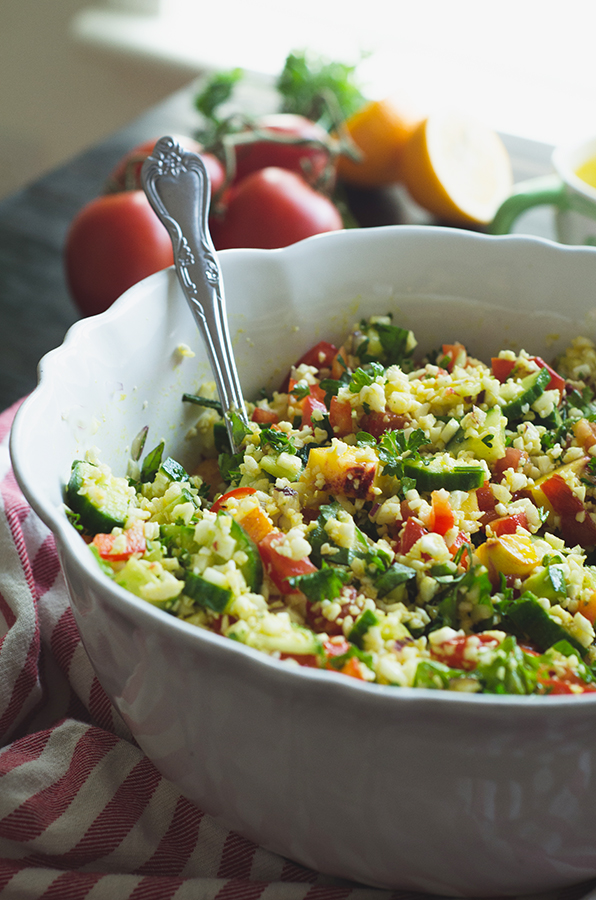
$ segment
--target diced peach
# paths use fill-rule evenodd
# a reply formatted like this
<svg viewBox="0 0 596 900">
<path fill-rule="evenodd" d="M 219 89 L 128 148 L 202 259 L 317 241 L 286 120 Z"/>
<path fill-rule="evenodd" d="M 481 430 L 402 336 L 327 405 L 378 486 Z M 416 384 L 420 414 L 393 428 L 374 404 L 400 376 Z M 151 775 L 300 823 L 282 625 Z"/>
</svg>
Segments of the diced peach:
<svg viewBox="0 0 596 900">
<path fill-rule="evenodd" d="M 540 561 L 533 543 L 530 537 L 522 534 L 504 534 L 495 538 L 490 538 L 483 544 L 476 548 L 476 554 L 483 565 L 485 565 L 492 577 L 501 573 L 505 575 L 522 576 L 530 574 Z"/>
<path fill-rule="evenodd" d="M 256 543 L 258 543 L 275 528 L 266 513 L 260 507 L 255 505 L 242 515 L 236 515 L 237 520 L 250 537 Z"/>
<path fill-rule="evenodd" d="M 365 448 L 351 447 L 340 442 L 328 447 L 315 447 L 310 452 L 306 472 L 308 477 L 312 478 L 318 488 L 333 494 L 343 494 L 350 497 L 372 499 L 372 490 L 377 472 L 378 462 L 371 457 L 371 452 Z"/>
</svg>

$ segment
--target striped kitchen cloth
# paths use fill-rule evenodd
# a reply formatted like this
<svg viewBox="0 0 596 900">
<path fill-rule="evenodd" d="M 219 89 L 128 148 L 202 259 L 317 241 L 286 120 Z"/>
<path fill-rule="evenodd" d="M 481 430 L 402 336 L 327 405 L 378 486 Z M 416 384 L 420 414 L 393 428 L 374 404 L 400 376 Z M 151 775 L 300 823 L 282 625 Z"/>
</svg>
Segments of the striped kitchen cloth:
<svg viewBox="0 0 596 900">
<path fill-rule="evenodd" d="M 0 415 L 0 897 L 15 900 L 42 898 L 62 900 L 311 900 L 413 900 L 424 895 L 363 887 L 321 875 L 266 851 L 224 828 L 184 798 L 156 769 L 139 749 L 95 677 L 75 626 L 52 535 L 29 507 L 15 482 L 8 453 L 8 435 L 17 404 Z M 575 900 L 589 895 L 595 882 L 540 896 L 545 900 Z"/>
</svg>

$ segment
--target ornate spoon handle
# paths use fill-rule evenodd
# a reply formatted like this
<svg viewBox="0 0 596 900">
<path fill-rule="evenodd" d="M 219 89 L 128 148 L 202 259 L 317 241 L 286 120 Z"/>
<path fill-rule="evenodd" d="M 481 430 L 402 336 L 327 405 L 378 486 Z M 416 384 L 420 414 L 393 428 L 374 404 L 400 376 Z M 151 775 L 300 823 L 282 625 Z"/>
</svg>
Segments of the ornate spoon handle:
<svg viewBox="0 0 596 900">
<path fill-rule="evenodd" d="M 222 276 L 208 227 L 210 184 L 204 164 L 197 154 L 187 151 L 172 138 L 167 136 L 160 139 L 142 166 L 142 181 L 145 192 L 152 207 L 169 232 L 173 247 L 176 270 L 185 296 L 204 340 L 215 379 L 232 448 L 237 450 L 230 413 L 235 412 L 246 424 L 247 416 L 229 334 Z"/>
</svg>

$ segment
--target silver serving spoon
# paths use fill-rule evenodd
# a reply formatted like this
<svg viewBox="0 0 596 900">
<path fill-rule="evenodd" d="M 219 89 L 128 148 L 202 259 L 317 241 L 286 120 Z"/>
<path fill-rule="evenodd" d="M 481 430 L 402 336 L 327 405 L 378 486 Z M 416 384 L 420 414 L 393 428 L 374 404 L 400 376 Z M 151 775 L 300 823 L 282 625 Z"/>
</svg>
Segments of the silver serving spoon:
<svg viewBox="0 0 596 900">
<path fill-rule="evenodd" d="M 208 227 L 208 218 L 210 198 L 210 183 L 204 163 L 197 154 L 187 151 L 171 137 L 165 136 L 157 142 L 151 154 L 144 162 L 141 172 L 143 188 L 152 207 L 167 229 L 172 241 L 175 265 L 182 289 L 204 341 L 215 379 L 230 442 L 234 453 L 238 450 L 231 413 L 235 413 L 246 425 L 248 421 L 228 328 L 222 275 Z"/>
</svg>

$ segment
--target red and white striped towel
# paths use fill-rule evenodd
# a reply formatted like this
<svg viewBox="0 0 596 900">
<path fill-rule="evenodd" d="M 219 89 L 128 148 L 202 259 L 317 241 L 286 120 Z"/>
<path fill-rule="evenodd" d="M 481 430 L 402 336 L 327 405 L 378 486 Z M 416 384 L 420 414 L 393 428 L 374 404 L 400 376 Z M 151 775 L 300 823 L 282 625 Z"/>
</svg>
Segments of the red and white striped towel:
<svg viewBox="0 0 596 900">
<path fill-rule="evenodd" d="M 16 406 L 0 414 L 0 897 L 21 900 L 41 898 L 60 900 L 297 900 L 404 900 L 423 896 L 403 891 L 384 891 L 355 885 L 320 875 L 271 853 L 226 830 L 184 798 L 143 755 L 97 681 L 80 640 L 70 608 L 53 538 L 25 501 L 13 476 L 8 451 L 8 436 Z M 543 896 L 545 900 L 579 900 L 595 886 L 593 882 Z"/>
</svg>

